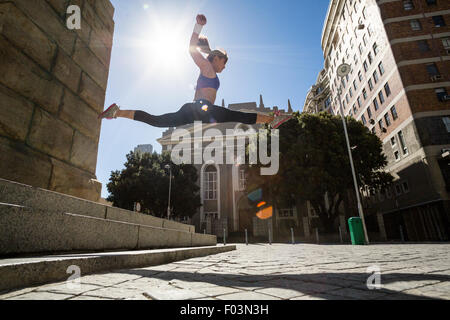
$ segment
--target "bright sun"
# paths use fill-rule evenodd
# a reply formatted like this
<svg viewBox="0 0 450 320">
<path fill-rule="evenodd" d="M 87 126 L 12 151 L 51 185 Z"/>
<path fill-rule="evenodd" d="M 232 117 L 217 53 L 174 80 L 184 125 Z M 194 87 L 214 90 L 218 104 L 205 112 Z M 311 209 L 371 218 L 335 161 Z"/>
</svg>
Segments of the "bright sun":
<svg viewBox="0 0 450 320">
<path fill-rule="evenodd" d="M 146 24 L 141 26 L 141 31 L 137 36 L 139 47 L 139 54 L 142 65 L 147 70 L 171 73 L 175 71 L 179 72 L 186 67 L 186 59 L 188 51 L 189 40 L 189 36 L 183 24 L 179 22 L 174 22 L 169 19 L 164 19 L 154 16 Z"/>
</svg>

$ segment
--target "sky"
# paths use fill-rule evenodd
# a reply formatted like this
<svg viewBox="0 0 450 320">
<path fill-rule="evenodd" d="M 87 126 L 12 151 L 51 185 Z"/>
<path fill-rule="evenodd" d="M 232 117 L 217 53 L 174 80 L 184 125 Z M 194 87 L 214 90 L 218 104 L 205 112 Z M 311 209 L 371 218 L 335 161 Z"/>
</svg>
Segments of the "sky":
<svg viewBox="0 0 450 320">
<path fill-rule="evenodd" d="M 111 0 L 115 10 L 114 18 L 115 24 L 114 37 L 105 105 L 105 109 L 114 102 L 123 109 L 140 110 L 156 115 L 177 111 L 182 105 L 194 99 L 194 86 L 200 73 L 189 53 L 189 43 L 196 21 L 197 14 L 204 14 L 208 20 L 201 33 L 208 37 L 211 48 L 223 48 L 228 52 L 229 60 L 224 71 L 218 75 L 221 83 L 215 104 L 220 106 L 224 98 L 226 106 L 233 103 L 254 102 L 259 103 L 259 97 L 262 93 L 265 107 L 277 106 L 286 110 L 289 98 L 294 111 L 301 111 L 308 91 L 315 82 L 319 71 L 323 68 L 323 54 L 321 48 L 321 35 L 329 0 L 149 0 Z M 161 145 L 156 141 L 166 129 L 152 127 L 146 124 L 128 119 L 120 118 L 113 120 L 103 120 L 100 137 L 96 172 L 97 178 L 102 184 L 102 198 L 108 197 L 107 185 L 112 171 L 124 169 L 127 154 L 140 144 L 152 144 L 155 152 L 161 153 Z"/>
</svg>

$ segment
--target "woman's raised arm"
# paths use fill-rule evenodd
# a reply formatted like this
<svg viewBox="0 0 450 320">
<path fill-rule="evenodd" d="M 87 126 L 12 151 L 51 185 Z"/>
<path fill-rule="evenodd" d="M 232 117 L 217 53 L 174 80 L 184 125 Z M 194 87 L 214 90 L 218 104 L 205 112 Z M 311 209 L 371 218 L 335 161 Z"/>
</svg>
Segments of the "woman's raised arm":
<svg viewBox="0 0 450 320">
<path fill-rule="evenodd" d="M 207 67 L 209 66 L 209 61 L 203 57 L 201 53 L 199 52 L 197 48 L 199 44 L 201 30 L 203 27 L 207 22 L 207 20 L 205 16 L 201 14 L 200 13 L 197 17 L 197 23 L 194 29 L 191 39 L 190 44 L 189 51 L 194 61 L 198 67 L 202 70 Z M 206 45 L 208 43 L 207 39 L 203 37 L 202 40 L 206 41 Z"/>
</svg>

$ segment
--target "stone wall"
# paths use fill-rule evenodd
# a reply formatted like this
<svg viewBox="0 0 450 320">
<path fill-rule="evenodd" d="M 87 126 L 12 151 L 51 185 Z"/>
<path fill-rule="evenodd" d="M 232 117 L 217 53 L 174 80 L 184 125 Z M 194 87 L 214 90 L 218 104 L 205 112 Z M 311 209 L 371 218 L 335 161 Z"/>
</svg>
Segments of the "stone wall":
<svg viewBox="0 0 450 320">
<path fill-rule="evenodd" d="M 96 116 L 103 110 L 108 77 L 114 27 L 114 9 L 109 0 L 20 0 L 0 1 L 0 177 L 6 179 L 67 194 L 94 201 L 100 200 L 101 186 L 95 175 L 101 122 Z M 67 20 L 73 13 L 67 14 L 68 5 L 76 5 L 80 8 L 81 18 L 81 28 L 72 30 L 67 27 Z"/>
</svg>

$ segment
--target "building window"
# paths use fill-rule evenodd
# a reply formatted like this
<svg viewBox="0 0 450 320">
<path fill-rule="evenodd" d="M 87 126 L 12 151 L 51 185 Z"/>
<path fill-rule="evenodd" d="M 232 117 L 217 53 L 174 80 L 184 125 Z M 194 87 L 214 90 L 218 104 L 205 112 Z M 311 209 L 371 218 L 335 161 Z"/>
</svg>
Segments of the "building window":
<svg viewBox="0 0 450 320">
<path fill-rule="evenodd" d="M 419 40 L 417 43 L 420 51 L 423 52 L 431 51 L 430 50 L 430 46 L 429 48 L 428 41 L 426 40 Z"/>
<path fill-rule="evenodd" d="M 364 46 L 367 46 L 367 38 L 365 34 L 364 33 L 363 40 Z"/>
<path fill-rule="evenodd" d="M 376 134 L 375 127 L 371 127 L 373 128 L 371 130 L 372 134 Z"/>
<path fill-rule="evenodd" d="M 412 10 L 414 9 L 414 5 L 412 1 L 413 0 L 404 0 L 403 2 L 403 6 L 404 10 Z"/>
<path fill-rule="evenodd" d="M 363 123 L 365 126 L 367 122 L 363 114 L 361 117 L 362 124 Z"/>
<path fill-rule="evenodd" d="M 414 31 L 419 31 L 423 28 L 421 28 L 421 24 L 419 20 L 415 19 L 414 19 L 410 21 L 411 29 Z"/>
<path fill-rule="evenodd" d="M 408 148 L 406 146 L 404 138 L 403 133 L 402 131 L 399 131 L 398 136 L 402 150 L 403 154 L 406 155 L 408 154 Z"/>
<path fill-rule="evenodd" d="M 372 38 L 373 33 L 373 29 L 372 29 L 371 25 L 368 25 L 367 30 L 370 38 L 371 36 Z"/>
<path fill-rule="evenodd" d="M 400 184 L 396 184 L 395 187 L 396 194 L 397 196 L 401 195 L 402 192 Z"/>
<path fill-rule="evenodd" d="M 369 52 L 368 57 L 369 64 L 372 64 L 373 60 L 373 58 L 371 52 Z"/>
<path fill-rule="evenodd" d="M 349 99 L 348 94 L 346 94 L 345 98 L 346 100 L 347 105 L 349 103 Z"/>
<path fill-rule="evenodd" d="M 204 212 L 205 221 L 209 216 L 212 219 L 218 219 L 218 213 L 216 212 Z"/>
<path fill-rule="evenodd" d="M 445 21 L 442 15 L 438 15 L 440 16 L 433 16 L 432 18 L 435 25 L 435 27 L 441 27 L 446 26 Z"/>
<path fill-rule="evenodd" d="M 357 87 L 356 80 L 353 81 L 353 86 L 356 91 L 357 89 Z"/>
<path fill-rule="evenodd" d="M 390 139 L 391 145 L 391 147 L 395 147 L 396 145 L 396 141 L 395 136 Z"/>
<path fill-rule="evenodd" d="M 375 96 L 375 100 L 374 98 L 373 102 L 375 110 L 376 112 L 379 108 L 379 106 L 377 98 Z"/>
<path fill-rule="evenodd" d="M 358 50 L 359 48 L 360 55 L 362 55 L 363 49 L 362 44 L 359 44 Z"/>
<path fill-rule="evenodd" d="M 363 64 L 364 71 L 367 72 L 368 70 L 368 66 L 367 61 L 364 61 Z"/>
<path fill-rule="evenodd" d="M 385 123 L 386 121 L 386 126 L 389 127 L 391 123 L 389 116 L 389 113 L 387 113 L 384 115 Z"/>
<path fill-rule="evenodd" d="M 390 187 L 389 187 L 385 189 L 385 192 L 386 198 L 391 199 L 392 197 L 392 193 Z"/>
<path fill-rule="evenodd" d="M 213 166 L 208 166 L 205 171 L 204 174 L 204 199 L 207 200 L 216 200 L 217 198 L 217 171 L 215 167 Z"/>
<path fill-rule="evenodd" d="M 450 117 L 446 116 L 448 117 L 443 117 L 442 119 L 448 133 L 450 133 Z"/>
<path fill-rule="evenodd" d="M 396 161 L 400 160 L 400 156 L 398 151 L 396 151 L 394 152 L 394 156 L 396 160 Z"/>
<path fill-rule="evenodd" d="M 379 78 L 378 75 L 377 71 L 375 70 L 373 74 L 373 77 L 375 84 L 378 83 Z"/>
<path fill-rule="evenodd" d="M 402 189 L 404 193 L 408 193 L 410 191 L 409 186 L 407 181 L 405 181 L 401 184 L 402 188 Z"/>
<path fill-rule="evenodd" d="M 439 72 L 435 63 L 430 63 L 432 64 L 427 64 L 426 67 L 427 71 L 430 76 L 434 76 L 439 75 Z"/>
<path fill-rule="evenodd" d="M 384 127 L 383 120 L 383 119 L 380 119 L 378 122 L 378 124 L 381 131 Z"/>
<path fill-rule="evenodd" d="M 358 95 L 357 101 L 359 109 L 360 108 L 361 108 L 362 105 L 360 97 Z"/>
<path fill-rule="evenodd" d="M 365 6 L 362 11 L 362 16 L 363 14 L 364 19 L 367 19 L 367 12 Z"/>
<path fill-rule="evenodd" d="M 240 169 L 239 172 L 239 190 L 245 190 L 246 186 L 246 180 L 245 169 Z"/>
<path fill-rule="evenodd" d="M 369 79 L 368 81 L 368 85 L 371 92 L 372 91 L 374 87 L 371 79 Z"/>
<path fill-rule="evenodd" d="M 367 110 L 367 114 L 370 120 L 372 117 L 372 113 L 370 107 L 370 105 Z"/>
<path fill-rule="evenodd" d="M 385 72 L 382 62 L 380 62 L 378 66 L 379 72 L 380 70 L 380 75 L 382 76 Z"/>
<path fill-rule="evenodd" d="M 351 87 L 350 86 L 349 91 L 350 97 L 353 97 L 353 91 Z"/>
<path fill-rule="evenodd" d="M 357 114 L 357 109 L 355 103 L 353 106 L 353 110 L 355 115 Z"/>
<path fill-rule="evenodd" d="M 378 55 L 379 49 L 379 48 L 376 42 L 375 42 L 373 46 L 373 51 L 376 57 L 377 53 Z"/>
<path fill-rule="evenodd" d="M 391 93 L 390 87 L 389 86 L 387 82 L 384 86 L 385 92 L 387 97 L 389 97 Z"/>
<path fill-rule="evenodd" d="M 450 38 L 446 38 L 442 39 L 442 41 L 444 49 L 448 50 L 449 48 L 450 50 Z"/>
<path fill-rule="evenodd" d="M 359 82 L 360 81 L 361 82 L 363 78 L 362 79 L 362 74 L 360 70 L 358 73 Z"/>
<path fill-rule="evenodd" d="M 365 87 L 362 92 L 364 100 L 368 99 L 367 98 L 367 93 Z"/>
<path fill-rule="evenodd" d="M 394 120 L 395 120 L 399 117 L 398 116 L 395 105 L 390 109 L 393 119 Z"/>
<path fill-rule="evenodd" d="M 385 99 L 382 91 L 380 91 L 378 95 L 380 102 L 380 104 L 383 104 L 385 101 Z"/>
<path fill-rule="evenodd" d="M 290 209 L 280 209 L 278 215 L 279 217 L 284 218 L 293 218 L 294 216 L 294 209 L 292 208 Z"/>
<path fill-rule="evenodd" d="M 358 61 L 357 55 L 355 53 L 354 57 L 355 67 L 357 65 Z"/>
</svg>

